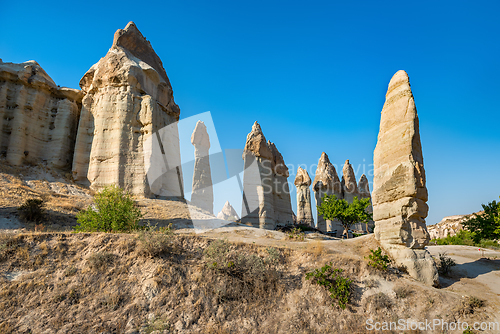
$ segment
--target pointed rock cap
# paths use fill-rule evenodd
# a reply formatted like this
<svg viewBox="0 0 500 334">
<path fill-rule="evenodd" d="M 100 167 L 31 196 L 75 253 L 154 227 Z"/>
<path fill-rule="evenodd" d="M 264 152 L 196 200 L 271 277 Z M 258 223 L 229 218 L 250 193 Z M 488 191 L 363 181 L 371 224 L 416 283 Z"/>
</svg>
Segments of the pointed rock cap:
<svg viewBox="0 0 500 334">
<path fill-rule="evenodd" d="M 363 174 L 360 179 L 358 185 L 358 189 L 361 195 L 370 197 L 369 183 L 367 178 L 365 174 Z"/>
<path fill-rule="evenodd" d="M 120 29 L 115 32 L 113 44 L 111 48 L 121 47 L 131 53 L 132 55 L 146 63 L 155 69 L 163 80 L 170 86 L 170 83 L 165 70 L 161 61 L 157 54 L 155 52 L 150 43 L 142 34 L 137 27 L 134 22 L 130 21 L 124 29 Z"/>
<path fill-rule="evenodd" d="M 304 185 L 308 187 L 311 185 L 311 180 L 306 170 L 301 167 L 299 167 L 297 171 L 297 173 L 296 177 L 294 181 L 295 186 L 302 186 Z"/>
<path fill-rule="evenodd" d="M 271 149 L 268 145 L 265 137 L 257 121 L 252 125 L 252 130 L 247 136 L 244 152 L 244 156 L 249 153 L 251 153 L 257 157 L 259 157 L 273 161 L 273 155 Z"/>
<path fill-rule="evenodd" d="M 386 101 L 396 97 L 400 95 L 411 95 L 411 88 L 408 74 L 404 70 L 400 70 L 394 74 L 389 83 L 388 88 L 386 95 Z"/>
<path fill-rule="evenodd" d="M 313 184 L 313 189 L 316 193 L 321 189 L 327 190 L 337 194 L 341 194 L 341 186 L 339 178 L 335 168 L 331 163 L 326 153 L 322 151 L 322 154 L 319 160 Z"/>
<path fill-rule="evenodd" d="M 349 162 L 349 160 L 346 160 L 343 168 L 343 172 L 342 183 L 344 192 L 353 193 L 357 193 L 357 185 L 355 176 L 354 171 L 352 166 Z"/>
<path fill-rule="evenodd" d="M 219 219 L 228 220 L 238 220 L 239 218 L 238 214 L 236 212 L 229 202 L 227 200 L 224 206 L 221 211 L 217 214 L 217 218 Z"/>
<path fill-rule="evenodd" d="M 209 137 L 206 126 L 200 119 L 196 124 L 196 125 L 191 137 L 191 143 L 196 146 L 199 145 L 205 147 L 210 148 L 210 142 Z"/>
</svg>

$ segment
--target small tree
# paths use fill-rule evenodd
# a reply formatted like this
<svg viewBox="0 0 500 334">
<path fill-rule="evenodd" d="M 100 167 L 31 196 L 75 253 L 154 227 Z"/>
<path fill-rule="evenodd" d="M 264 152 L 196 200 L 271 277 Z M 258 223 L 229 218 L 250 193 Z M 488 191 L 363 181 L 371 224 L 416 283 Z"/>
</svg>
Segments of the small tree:
<svg viewBox="0 0 500 334">
<path fill-rule="evenodd" d="M 463 222 L 462 221 L 462 225 L 474 234 L 472 236 L 475 243 L 479 243 L 481 239 L 496 239 L 500 238 L 500 202 L 492 201 L 486 205 L 482 204 L 483 210 L 484 208 L 484 213 L 478 214 L 473 214 L 473 217 Z"/>
<path fill-rule="evenodd" d="M 338 219 L 344 227 L 344 233 L 347 233 L 347 231 L 352 225 L 360 222 L 367 223 L 372 219 L 372 215 L 365 210 L 370 204 L 370 199 L 366 198 L 359 200 L 355 196 L 352 203 L 348 203 L 345 199 L 337 199 L 335 195 L 324 195 L 321 205 L 317 206 L 318 213 L 328 220 Z"/>
<path fill-rule="evenodd" d="M 106 232 L 131 231 L 139 228 L 138 222 L 142 215 L 139 209 L 134 202 L 130 194 L 115 185 L 105 187 L 94 197 L 95 209 L 91 207 L 78 213 L 77 218 L 79 226 L 75 226 L 75 231 L 86 232 L 95 232 L 99 231 Z"/>
</svg>

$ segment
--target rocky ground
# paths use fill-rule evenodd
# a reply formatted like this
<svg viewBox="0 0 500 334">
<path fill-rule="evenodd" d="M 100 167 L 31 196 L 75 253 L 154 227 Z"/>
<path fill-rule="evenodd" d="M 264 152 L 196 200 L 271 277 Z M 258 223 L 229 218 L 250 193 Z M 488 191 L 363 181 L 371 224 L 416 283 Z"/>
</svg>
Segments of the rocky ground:
<svg viewBox="0 0 500 334">
<path fill-rule="evenodd" d="M 441 288 L 433 288 L 422 285 L 395 268 L 383 272 L 368 265 L 369 250 L 378 248 L 377 241 L 370 235 L 348 240 L 340 240 L 313 233 L 297 238 L 290 238 L 286 233 L 257 229 L 234 223 L 225 225 L 203 211 L 181 201 L 142 200 L 138 202 L 144 215 L 144 223 L 161 226 L 172 224 L 175 234 L 132 234 L 70 233 L 77 212 L 91 204 L 93 195 L 89 190 L 71 183 L 66 175 L 50 172 L 42 166 L 13 168 L 0 164 L 0 333 L 323 333 L 327 332 L 366 333 L 366 320 L 383 321 L 441 319 L 448 321 L 493 321 L 500 313 L 499 268 L 500 252 L 486 251 L 483 255 L 472 247 L 454 246 L 433 246 L 428 248 L 434 256 L 444 251 L 458 263 L 449 277 L 440 278 Z M 350 305 L 344 310 L 334 304 L 325 289 L 305 279 L 305 274 L 328 263 L 344 270 L 344 274 L 354 281 Z M 206 252 L 215 241 L 223 239 L 228 243 L 230 253 L 253 260 L 239 272 L 213 269 L 213 262 Z M 17 207 L 30 197 L 43 198 L 47 204 L 46 222 L 40 226 L 23 223 L 18 216 Z M 262 270 L 257 259 L 268 259 L 271 253 L 275 255 L 272 267 Z M 203 230 L 206 226 L 221 226 L 217 229 Z M 484 304 L 472 303 L 475 297 Z"/>
</svg>

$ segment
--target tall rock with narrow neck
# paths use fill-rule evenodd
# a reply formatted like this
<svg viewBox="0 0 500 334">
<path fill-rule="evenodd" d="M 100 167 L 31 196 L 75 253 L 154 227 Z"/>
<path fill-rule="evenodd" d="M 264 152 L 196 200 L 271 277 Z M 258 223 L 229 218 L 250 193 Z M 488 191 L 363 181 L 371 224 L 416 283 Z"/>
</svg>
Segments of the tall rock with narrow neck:
<svg viewBox="0 0 500 334">
<path fill-rule="evenodd" d="M 36 164 L 46 162 L 48 166 L 63 169 L 70 169 L 71 165 L 82 96 L 79 90 L 61 87 L 57 86 L 50 77 L 36 61 L 29 61 L 19 64 L 0 61 L 0 156 L 4 156 L 9 164 L 16 166 L 26 163 Z"/>
<path fill-rule="evenodd" d="M 365 174 L 362 174 L 358 184 L 359 199 L 362 199 L 367 198 L 370 200 L 370 204 L 366 210 L 367 212 L 372 213 L 373 213 L 373 207 L 371 201 L 371 196 L 369 188 L 369 182 Z M 355 225 L 354 228 L 362 231 L 369 232 L 373 232 L 374 227 L 374 223 L 373 220 L 372 220 L 367 223 L 360 223 Z"/>
<path fill-rule="evenodd" d="M 191 203 L 213 214 L 213 199 L 214 201 L 209 155 L 210 141 L 206 126 L 202 121 L 198 121 L 191 137 L 191 142 L 195 148 L 195 163 L 192 184 L 192 188 Z"/>
<path fill-rule="evenodd" d="M 311 180 L 306 170 L 299 167 L 297 173 L 294 183 L 297 189 L 297 213 L 296 222 L 304 224 L 314 226 L 314 221 L 312 213 L 311 202 L 311 197 L 310 190 Z"/>
<path fill-rule="evenodd" d="M 318 165 L 313 183 L 313 189 L 315 193 L 316 206 L 321 205 L 322 199 L 325 194 L 330 195 L 335 195 L 339 199 L 343 198 L 342 195 L 342 186 L 335 168 L 331 163 L 326 153 L 323 151 L 319 160 Z M 332 230 L 333 226 L 333 222 L 327 222 L 321 215 L 317 214 L 316 224 L 316 228 L 322 231 Z"/>
<path fill-rule="evenodd" d="M 386 101 L 382 110 L 378 139 L 374 154 L 374 187 L 372 196 L 375 225 L 375 235 L 383 247 L 394 259 L 398 264 L 406 266 L 409 274 L 418 280 L 430 285 L 436 285 L 438 281 L 438 276 L 435 264 L 429 253 L 425 248 L 429 241 L 429 234 L 426 227 L 425 220 L 428 210 L 427 201 L 428 197 L 420 138 L 418 116 L 410 86 L 408 75 L 405 71 L 398 71 L 390 81 L 386 97 Z"/>
<path fill-rule="evenodd" d="M 288 176 L 288 169 L 285 164 L 282 156 L 273 143 L 267 141 L 257 121 L 252 127 L 252 131 L 248 134 L 243 155 L 244 163 L 243 197 L 241 221 L 256 227 L 268 229 L 274 229 L 277 224 L 291 224 L 293 221 L 293 216 L 287 180 Z"/>
<path fill-rule="evenodd" d="M 161 61 L 154 51 L 150 43 L 143 36 L 132 21 L 122 30 L 115 32 L 113 44 L 104 58 L 90 68 L 80 81 L 80 86 L 84 94 L 73 163 L 73 176 L 76 181 L 97 189 L 110 184 L 115 184 L 136 195 L 149 197 L 153 195 L 166 196 L 183 196 L 178 132 L 176 123 L 179 119 L 180 110 L 174 101 L 172 88 Z"/>
</svg>

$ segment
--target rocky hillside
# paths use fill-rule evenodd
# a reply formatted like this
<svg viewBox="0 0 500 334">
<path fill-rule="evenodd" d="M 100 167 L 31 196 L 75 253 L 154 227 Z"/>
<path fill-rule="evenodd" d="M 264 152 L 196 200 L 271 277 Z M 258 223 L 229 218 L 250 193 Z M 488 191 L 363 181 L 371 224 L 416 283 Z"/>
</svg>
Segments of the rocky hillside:
<svg viewBox="0 0 500 334">
<path fill-rule="evenodd" d="M 452 236 L 456 235 L 459 231 L 463 229 L 462 222 L 471 217 L 473 215 L 456 215 L 452 216 L 444 217 L 438 224 L 427 226 L 428 231 L 431 239 L 441 238 L 445 238 L 448 236 Z"/>
</svg>

